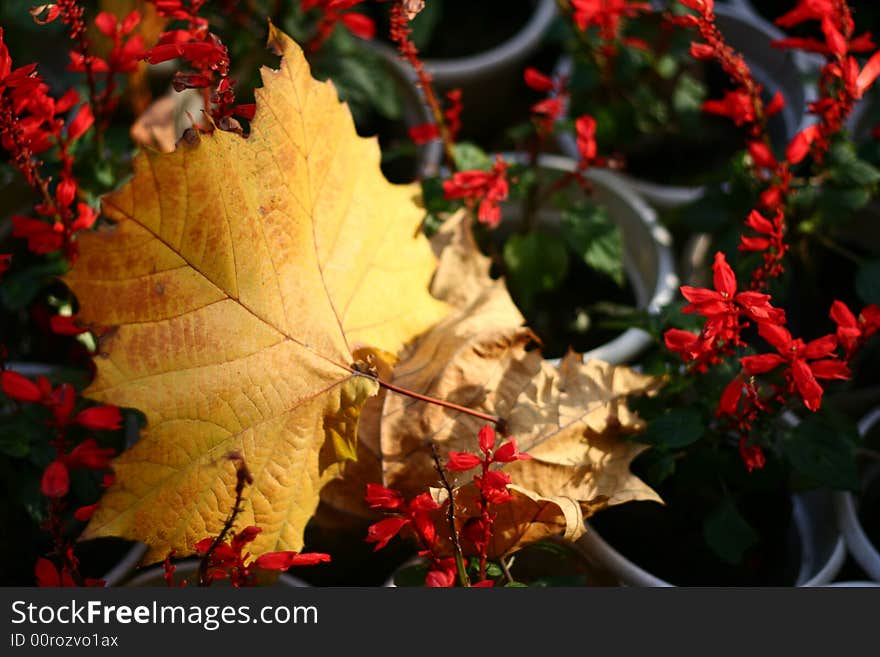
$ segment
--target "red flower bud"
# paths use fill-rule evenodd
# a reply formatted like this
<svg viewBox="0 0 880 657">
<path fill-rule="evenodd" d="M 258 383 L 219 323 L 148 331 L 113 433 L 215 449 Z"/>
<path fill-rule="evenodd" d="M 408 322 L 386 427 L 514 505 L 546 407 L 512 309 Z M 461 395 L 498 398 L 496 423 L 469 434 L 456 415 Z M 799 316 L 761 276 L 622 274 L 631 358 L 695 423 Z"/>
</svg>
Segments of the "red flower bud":
<svg viewBox="0 0 880 657">
<path fill-rule="evenodd" d="M 66 465 L 58 459 L 49 464 L 43 474 L 41 481 L 41 491 L 44 496 L 51 498 L 57 498 L 64 497 L 67 493 L 69 489 L 69 473 Z"/>
<path fill-rule="evenodd" d="M 95 430 L 117 430 L 121 428 L 122 416 L 118 407 L 110 405 L 102 405 L 88 408 L 82 411 L 75 417 L 74 422 L 88 429 Z"/>
</svg>

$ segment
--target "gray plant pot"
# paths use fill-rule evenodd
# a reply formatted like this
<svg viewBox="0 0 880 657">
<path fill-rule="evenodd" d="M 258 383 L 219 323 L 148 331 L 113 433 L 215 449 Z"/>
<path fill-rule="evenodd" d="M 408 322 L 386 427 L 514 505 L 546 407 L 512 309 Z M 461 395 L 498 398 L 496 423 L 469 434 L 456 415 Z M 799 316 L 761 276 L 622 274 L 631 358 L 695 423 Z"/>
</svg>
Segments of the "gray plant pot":
<svg viewBox="0 0 880 657">
<path fill-rule="evenodd" d="M 845 491 L 835 492 L 835 508 L 838 525 L 845 539 L 847 547 L 855 560 L 872 580 L 880 583 L 880 546 L 874 545 L 865 532 L 858 515 L 858 501 L 852 493 Z M 880 419 L 880 407 L 863 417 L 858 426 L 861 436 L 867 434 Z M 864 473 L 862 478 L 863 484 L 880 477 L 880 466 L 876 466 Z"/>
<path fill-rule="evenodd" d="M 732 47 L 744 56 L 756 79 L 771 96 L 781 91 L 787 102 L 781 114 L 784 127 L 779 135 L 772 135 L 777 146 L 784 147 L 811 119 L 805 114 L 808 103 L 816 93 L 804 84 L 803 79 L 807 72 L 815 69 L 815 62 L 801 53 L 779 50 L 771 47 L 771 41 L 785 37 L 783 32 L 753 12 L 743 0 L 734 0 L 726 3 L 716 2 L 715 11 L 719 28 Z M 668 185 L 630 176 L 624 176 L 627 182 L 652 205 L 661 209 L 675 208 L 697 201 L 705 192 L 705 187 Z M 573 134 L 566 132 L 557 136 L 559 148 L 570 157 L 578 157 L 576 140 Z M 570 75 L 573 61 L 566 56 L 557 64 L 556 75 Z M 667 4 L 660 1 L 659 6 Z"/>
<path fill-rule="evenodd" d="M 534 13 L 521 30 L 510 39 L 494 48 L 471 56 L 447 59 L 425 59 L 424 63 L 438 88 L 443 90 L 477 85 L 499 78 L 508 77 L 512 72 L 521 77 L 521 65 L 527 57 L 537 50 L 544 35 L 557 15 L 556 0 L 536 0 Z"/>
<path fill-rule="evenodd" d="M 434 87 L 440 96 L 453 89 L 460 89 L 462 93 L 463 109 L 461 120 L 465 137 L 472 140 L 475 136 L 494 132 L 507 121 L 514 120 L 511 114 L 511 100 L 520 97 L 525 89 L 522 76 L 526 60 L 540 47 L 543 37 L 557 16 L 556 0 L 531 0 L 534 4 L 534 10 L 530 18 L 514 36 L 498 46 L 470 56 L 444 59 L 426 57 L 423 61 L 427 72 L 432 76 Z"/>
<path fill-rule="evenodd" d="M 167 587 L 164 577 L 164 567 L 157 564 L 137 573 L 123 584 L 126 587 Z M 194 586 L 200 562 L 195 559 L 188 559 L 175 563 L 175 582 L 186 580 L 188 586 Z M 283 572 L 277 579 L 276 586 L 293 587 L 311 587 L 308 583 L 301 579 Z M 225 580 L 217 580 L 211 586 L 229 586 L 229 582 Z"/>
<path fill-rule="evenodd" d="M 832 507 L 830 493 L 823 491 L 814 491 L 792 496 L 793 531 L 800 549 L 798 575 L 794 585 L 798 587 L 823 586 L 832 581 L 840 570 L 845 560 L 846 552 L 842 538 L 834 527 Z M 628 586 L 661 587 L 670 587 L 675 585 L 645 570 L 612 547 L 587 522 L 588 532 L 576 543 L 585 555 L 615 576 L 621 584 Z"/>
<path fill-rule="evenodd" d="M 595 201 L 608 209 L 609 215 L 621 228 L 624 246 L 624 265 L 627 276 L 635 292 L 637 307 L 655 315 L 676 296 L 678 283 L 672 250 L 672 237 L 659 222 L 655 211 L 643 201 L 622 176 L 607 170 L 592 169 L 585 175 L 593 184 Z M 651 337 L 641 329 L 631 328 L 612 340 L 586 353 L 584 359 L 595 358 L 614 364 L 626 363 L 634 359 L 652 343 Z M 539 167 L 572 173 L 577 167 L 576 161 L 566 157 L 546 155 L 539 158 Z M 541 219 L 546 224 L 559 223 L 560 217 L 554 211 L 544 212 Z M 504 154 L 505 161 L 524 163 L 527 157 L 521 154 Z M 510 206 L 512 212 L 516 206 Z"/>
</svg>

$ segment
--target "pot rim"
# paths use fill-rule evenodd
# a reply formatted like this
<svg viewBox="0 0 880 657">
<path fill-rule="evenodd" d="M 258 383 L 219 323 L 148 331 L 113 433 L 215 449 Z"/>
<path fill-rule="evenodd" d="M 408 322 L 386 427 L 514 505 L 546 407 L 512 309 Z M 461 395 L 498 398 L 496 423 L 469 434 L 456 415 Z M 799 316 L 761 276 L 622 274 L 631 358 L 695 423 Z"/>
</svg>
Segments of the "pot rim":
<svg viewBox="0 0 880 657">
<path fill-rule="evenodd" d="M 423 60 L 426 68 L 438 85 L 461 84 L 493 76 L 500 70 L 524 58 L 538 46 L 545 33 L 557 15 L 556 0 L 537 0 L 533 13 L 521 30 L 508 40 L 491 49 L 469 56 L 443 59 L 427 58 Z"/>
<path fill-rule="evenodd" d="M 596 530 L 586 520 L 587 532 L 576 542 L 576 546 L 587 555 L 597 558 L 626 586 L 660 587 L 673 587 L 678 586 L 643 569 L 607 543 Z M 830 583 L 843 566 L 846 556 L 846 550 L 843 537 L 838 536 L 826 561 L 817 569 L 808 569 L 809 555 L 805 555 L 805 550 L 801 550 L 801 565 L 794 587 L 812 587 L 823 586 Z M 809 512 L 804 498 L 798 494 L 792 495 L 792 518 L 802 545 L 807 544 L 809 535 Z"/>
<path fill-rule="evenodd" d="M 839 528 L 843 535 L 848 549 L 853 558 L 872 580 L 880 583 L 880 552 L 865 532 L 858 515 L 858 501 L 853 493 L 846 491 L 835 491 L 834 496 L 834 504 Z M 861 419 L 858 424 L 859 433 L 863 438 L 880 419 L 880 408 L 876 408 Z"/>
</svg>

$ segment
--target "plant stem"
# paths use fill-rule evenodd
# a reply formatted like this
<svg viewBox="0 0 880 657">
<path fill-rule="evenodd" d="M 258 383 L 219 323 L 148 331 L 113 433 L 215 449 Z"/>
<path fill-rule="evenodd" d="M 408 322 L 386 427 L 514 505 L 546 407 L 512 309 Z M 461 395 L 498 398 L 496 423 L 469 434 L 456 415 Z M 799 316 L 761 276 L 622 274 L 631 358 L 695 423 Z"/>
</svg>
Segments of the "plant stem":
<svg viewBox="0 0 880 657">
<path fill-rule="evenodd" d="M 818 232 L 808 234 L 821 244 L 833 252 L 860 266 L 864 264 L 864 259 L 849 249 L 839 244 L 832 239 Z"/>
<path fill-rule="evenodd" d="M 459 577 L 459 581 L 462 587 L 470 587 L 470 582 L 467 573 L 455 523 L 455 506 L 454 491 L 446 476 L 445 471 L 441 464 L 438 450 L 436 444 L 431 442 L 432 455 L 436 469 L 440 478 L 442 485 L 447 492 L 449 500 L 449 506 L 447 512 L 447 520 L 449 525 L 450 537 L 453 547 L 456 565 L 456 569 Z"/>
</svg>

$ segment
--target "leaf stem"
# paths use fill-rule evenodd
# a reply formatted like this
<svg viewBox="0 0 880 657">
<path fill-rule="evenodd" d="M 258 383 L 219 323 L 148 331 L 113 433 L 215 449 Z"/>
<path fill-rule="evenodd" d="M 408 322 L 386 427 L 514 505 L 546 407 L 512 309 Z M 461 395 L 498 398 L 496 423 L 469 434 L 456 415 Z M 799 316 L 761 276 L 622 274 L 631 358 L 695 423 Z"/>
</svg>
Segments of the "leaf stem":
<svg viewBox="0 0 880 657">
<path fill-rule="evenodd" d="M 482 420 L 493 424 L 500 430 L 505 424 L 504 420 L 498 416 L 480 412 L 454 403 L 420 394 L 395 385 L 389 382 L 381 380 L 377 375 L 355 369 L 351 369 L 354 374 L 367 377 L 377 382 L 381 387 L 391 391 L 417 400 L 436 405 L 469 415 Z"/>
</svg>

